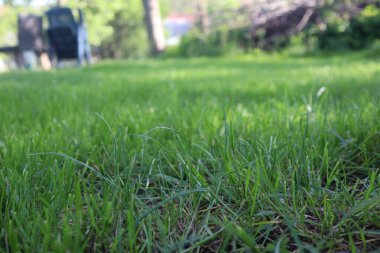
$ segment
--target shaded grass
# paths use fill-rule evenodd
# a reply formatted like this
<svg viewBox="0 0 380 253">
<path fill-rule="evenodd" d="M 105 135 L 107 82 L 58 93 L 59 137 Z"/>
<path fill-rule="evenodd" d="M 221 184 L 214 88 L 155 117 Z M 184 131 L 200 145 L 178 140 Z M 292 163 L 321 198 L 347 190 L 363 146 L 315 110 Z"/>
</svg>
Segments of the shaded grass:
<svg viewBox="0 0 380 253">
<path fill-rule="evenodd" d="M 44 73 L 8 73 L 0 76 L 0 187 L 1 223 L 0 242 L 2 251 L 51 251 L 57 252 L 97 251 L 166 252 L 189 251 L 294 251 L 373 251 L 380 245 L 380 175 L 380 119 L 380 64 L 378 60 L 361 57 L 297 58 L 275 56 L 271 57 L 252 57 L 121 62 L 109 62 L 82 69 L 70 69 Z"/>
</svg>

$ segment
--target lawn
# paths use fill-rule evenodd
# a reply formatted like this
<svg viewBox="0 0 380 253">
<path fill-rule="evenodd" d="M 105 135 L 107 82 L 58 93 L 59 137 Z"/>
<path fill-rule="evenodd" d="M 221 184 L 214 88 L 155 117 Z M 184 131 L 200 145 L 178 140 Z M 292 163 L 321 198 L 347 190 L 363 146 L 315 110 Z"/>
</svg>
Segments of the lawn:
<svg viewBox="0 0 380 253">
<path fill-rule="evenodd" d="M 49 72 L 21 72 L 0 74 L 0 251 L 11 252 L 112 252 L 179 252 L 239 251 L 243 252 L 328 251 L 332 252 L 373 251 L 380 245 L 380 59 L 363 54 L 351 54 L 344 56 L 317 57 L 249 56 L 220 58 L 179 59 L 106 62 L 81 69 L 65 69 Z"/>
</svg>

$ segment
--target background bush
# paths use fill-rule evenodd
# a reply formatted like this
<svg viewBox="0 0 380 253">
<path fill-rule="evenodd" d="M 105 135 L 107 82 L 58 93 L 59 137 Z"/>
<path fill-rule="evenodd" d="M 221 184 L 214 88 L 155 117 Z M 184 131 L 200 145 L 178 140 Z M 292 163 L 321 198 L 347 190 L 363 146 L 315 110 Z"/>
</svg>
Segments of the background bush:
<svg viewBox="0 0 380 253">
<path fill-rule="evenodd" d="M 257 30 L 253 39 L 248 28 L 234 29 L 223 28 L 215 31 L 206 36 L 195 30 L 183 37 L 179 46 L 175 48 L 170 49 L 166 55 L 183 57 L 200 56 L 218 56 L 233 53 L 237 51 L 249 51 L 253 48 L 259 48 L 268 51 L 274 51 L 283 49 L 294 46 L 294 37 L 298 41 L 301 37 L 303 41 L 297 42 L 297 47 L 301 42 L 306 48 L 314 50 L 333 51 L 359 50 L 369 48 L 376 40 L 380 39 L 380 9 L 374 5 L 367 5 L 357 17 L 350 17 L 350 15 L 336 12 L 333 8 L 323 8 L 319 10 L 318 17 L 314 21 L 310 23 L 302 33 L 289 36 L 278 36 L 273 39 L 267 39 L 267 30 L 263 29 Z"/>
<path fill-rule="evenodd" d="M 248 29 L 246 28 L 230 30 L 226 28 L 224 29 L 220 29 L 211 33 L 207 36 L 203 35 L 199 32 L 195 30 L 188 34 L 183 37 L 179 45 L 174 51 L 170 50 L 169 54 L 183 57 L 200 56 L 219 56 L 227 54 L 234 53 L 240 51 L 246 51 L 252 48 L 252 41 L 248 34 Z"/>
<path fill-rule="evenodd" d="M 368 5 L 361 13 L 359 16 L 349 20 L 345 20 L 342 18 L 338 18 L 333 22 L 328 23 L 325 30 L 317 33 L 318 47 L 323 50 L 342 50 L 351 49 L 355 50 L 369 48 L 375 40 L 380 38 L 380 9 L 373 5 Z"/>
</svg>

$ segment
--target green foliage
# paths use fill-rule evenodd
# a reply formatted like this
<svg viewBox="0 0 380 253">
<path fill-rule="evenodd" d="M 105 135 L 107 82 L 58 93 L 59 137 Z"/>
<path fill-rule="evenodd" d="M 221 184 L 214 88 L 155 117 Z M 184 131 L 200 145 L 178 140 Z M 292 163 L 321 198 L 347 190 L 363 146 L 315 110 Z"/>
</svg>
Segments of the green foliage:
<svg viewBox="0 0 380 253">
<path fill-rule="evenodd" d="M 196 56 L 217 56 L 229 54 L 229 53 L 244 50 L 248 50 L 250 47 L 252 42 L 247 35 L 248 31 L 245 27 L 244 29 L 238 29 L 232 30 L 224 29 L 220 29 L 209 34 L 210 35 L 205 36 L 196 31 L 194 31 L 186 35 L 182 38 L 179 47 L 178 45 L 177 55 L 187 57 Z"/>
<path fill-rule="evenodd" d="M 103 57 L 139 57 L 146 56 L 148 51 L 148 45 L 143 18 L 143 10 L 141 0 L 114 0 L 110 1 L 98 0 L 68 0 L 68 6 L 75 8 L 80 8 L 84 11 L 87 27 L 89 34 L 89 40 L 92 45 L 96 47 Z"/>
<path fill-rule="evenodd" d="M 327 26 L 325 30 L 317 34 L 319 48 L 326 50 L 335 50 L 358 49 L 363 49 L 369 47 L 376 39 L 380 39 L 380 34 L 379 30 L 380 24 L 380 9 L 373 5 L 368 5 L 361 13 L 359 16 L 350 20 L 338 16 L 330 13 L 331 16 L 336 16 L 332 19 L 327 19 Z"/>
<path fill-rule="evenodd" d="M 318 37 L 318 45 L 320 49 L 325 50 L 332 50 L 339 51 L 348 49 L 348 40 L 349 38 L 347 33 L 346 30 L 342 31 L 340 26 L 335 24 L 328 24 L 325 30 L 317 35 Z"/>
<path fill-rule="evenodd" d="M 243 50 L 247 50 L 252 46 L 252 42 L 248 33 L 248 28 L 231 29 L 227 26 L 223 27 L 219 27 L 206 35 L 202 34 L 199 22 L 195 24 L 195 29 L 182 38 L 179 46 L 174 48 L 169 48 L 165 55 L 166 56 L 177 56 L 181 57 L 202 56 L 217 56 L 229 54 L 229 53 Z M 235 9 L 241 6 L 241 1 L 235 0 L 227 0 L 223 1 L 217 0 L 205 0 L 204 4 L 207 8 L 208 15 L 216 15 L 216 13 L 220 13 L 220 15 L 224 15 L 224 11 Z M 173 0 L 161 0 L 164 6 L 168 4 L 173 5 L 172 10 L 180 12 L 184 10 L 189 13 L 193 13 L 197 8 L 197 1 Z"/>
<path fill-rule="evenodd" d="M 12 46 L 17 44 L 18 43 L 17 38 L 17 16 L 19 11 L 17 9 L 13 8 L 9 8 L 5 7 L 5 9 L 0 18 L 1 18 L 0 27 L 0 47 L 5 45 Z"/>
<path fill-rule="evenodd" d="M 257 55 L 237 57 L 106 62 L 86 68 L 64 69 L 48 72 L 20 72 L 0 75 L 0 251 L 9 252 L 194 252 L 296 252 L 331 252 L 344 251 L 371 252 L 377 249 L 380 227 L 380 179 L 379 175 L 380 157 L 380 94 L 379 77 L 380 59 L 348 54 L 344 57 L 314 58 Z"/>
<path fill-rule="evenodd" d="M 103 39 L 100 45 L 100 50 L 103 57 L 122 58 L 137 58 L 146 57 L 149 51 L 146 34 L 145 27 L 141 19 L 137 18 L 133 12 L 124 10 L 120 10 L 115 13 L 114 19 L 108 23 L 113 29 L 112 35 L 107 37 Z"/>
<path fill-rule="evenodd" d="M 218 33 L 214 33 L 214 34 L 206 38 L 197 32 L 193 32 L 186 35 L 182 38 L 180 44 L 178 48 L 178 52 L 180 56 L 188 57 L 193 56 L 216 56 L 221 55 L 226 52 L 226 45 L 222 44 Z"/>
<path fill-rule="evenodd" d="M 361 15 L 353 20 L 350 24 L 350 30 L 348 31 L 349 39 L 349 44 L 352 48 L 357 49 L 361 49 L 370 46 L 376 39 L 380 39 L 380 9 L 373 5 L 369 5 L 362 11 Z"/>
</svg>

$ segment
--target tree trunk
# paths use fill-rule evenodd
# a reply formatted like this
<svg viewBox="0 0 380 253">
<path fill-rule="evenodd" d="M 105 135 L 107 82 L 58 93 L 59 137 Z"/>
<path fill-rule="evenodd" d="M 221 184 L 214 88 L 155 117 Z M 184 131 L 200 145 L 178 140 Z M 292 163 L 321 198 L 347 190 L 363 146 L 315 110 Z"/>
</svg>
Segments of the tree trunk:
<svg viewBox="0 0 380 253">
<path fill-rule="evenodd" d="M 145 20 L 148 34 L 151 48 L 152 55 L 157 55 L 164 51 L 165 47 L 165 41 L 160 12 L 159 4 L 158 0 L 143 0 L 144 9 L 145 13 Z"/>
<path fill-rule="evenodd" d="M 197 7 L 198 17 L 200 25 L 201 32 L 205 35 L 207 35 L 209 32 L 210 25 L 208 13 L 207 0 L 198 0 Z"/>
</svg>

